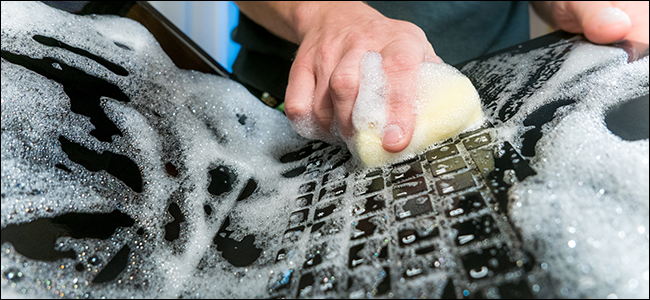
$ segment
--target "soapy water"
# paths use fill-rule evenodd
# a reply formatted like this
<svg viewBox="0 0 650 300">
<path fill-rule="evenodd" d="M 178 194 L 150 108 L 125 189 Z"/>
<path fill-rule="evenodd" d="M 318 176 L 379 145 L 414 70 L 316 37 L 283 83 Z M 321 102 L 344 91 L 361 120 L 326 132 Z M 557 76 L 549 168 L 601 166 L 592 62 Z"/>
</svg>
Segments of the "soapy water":
<svg viewBox="0 0 650 300">
<path fill-rule="evenodd" d="M 644 298 L 648 297 L 648 138 L 631 142 L 622 139 L 608 130 L 604 121 L 605 113 L 616 104 L 648 93 L 648 57 L 629 63 L 625 52 L 611 47 L 596 46 L 585 42 L 561 43 L 549 48 L 511 57 L 506 64 L 502 55 L 481 62 L 468 64 L 462 71 L 475 73 L 467 76 L 482 76 L 489 77 L 493 74 L 507 74 L 502 78 L 494 78 L 507 83 L 503 89 L 495 92 L 493 86 L 476 87 L 484 93 L 494 97 L 492 103 L 488 102 L 486 113 L 497 126 L 501 138 L 514 141 L 513 145 L 522 150 L 522 155 L 532 157 L 531 165 L 539 174 L 515 185 L 511 191 L 511 218 L 522 233 L 524 243 L 544 269 L 554 274 L 550 279 L 536 279 L 544 283 L 533 285 L 540 293 L 572 298 L 585 297 L 637 297 Z M 543 62 L 530 59 L 543 50 L 556 63 L 561 62 L 562 68 L 553 72 L 547 72 L 554 67 L 530 67 Z M 553 119 L 535 120 L 536 111 L 555 110 Z M 516 109 L 504 106 L 502 100 L 511 97 L 519 99 Z M 541 82 L 536 77 L 543 77 L 545 84 L 531 89 L 527 82 Z M 508 68 L 519 70 L 515 73 L 503 72 Z"/>
<path fill-rule="evenodd" d="M 268 297 L 291 281 L 289 266 L 307 255 L 290 249 L 278 256 L 276 244 L 293 236 L 283 231 L 289 215 L 303 205 L 295 200 L 295 190 L 314 188 L 297 179 L 311 176 L 312 167 L 292 163 L 324 148 L 322 142 L 306 143 L 280 113 L 263 105 L 236 82 L 210 75 L 177 69 L 143 26 L 129 19 L 104 16 L 74 16 L 37 3 L 2 3 L 2 289 L 3 297 Z M 539 297 L 648 297 L 648 140 L 624 141 L 609 132 L 603 122 L 604 111 L 620 102 L 648 92 L 648 57 L 628 64 L 623 50 L 578 43 L 560 43 L 524 54 L 504 55 L 469 64 L 462 69 L 486 98 L 484 110 L 502 138 L 521 150 L 533 139 L 531 165 L 539 173 L 520 182 L 514 176 L 510 215 L 545 276 L 527 280 Z M 53 260 L 31 257 L 16 242 L 8 241 L 8 228 L 38 241 L 38 235 L 25 226 L 36 221 L 54 223 Z M 343 282 L 331 275 L 347 272 L 336 268 L 347 265 L 348 244 L 326 244 L 316 257 L 333 263 L 333 269 L 320 270 L 313 276 L 323 290 Z M 355 293 L 357 284 L 373 282 L 380 291 L 391 285 L 389 273 L 372 273 L 367 266 L 356 267 L 350 297 L 367 295 Z M 321 241 L 354 219 L 337 211 L 321 206 L 322 215 L 335 214 L 316 230 Z M 344 178 L 359 168 L 341 147 L 327 155 L 340 158 L 332 167 L 334 176 Z M 555 110 L 555 117 L 536 128 L 530 117 L 543 106 Z M 93 214 L 98 222 L 111 215 L 113 234 L 98 233 L 86 214 Z M 363 249 L 370 257 L 382 255 L 383 241 Z M 419 279 L 424 287 L 443 280 L 438 273 Z M 86 84 L 66 82 L 59 72 L 72 72 Z M 321 196 L 325 197 L 354 189 L 342 185 Z M 89 107 L 77 108 L 78 99 L 97 98 Z M 522 136 L 534 129 L 542 133 L 541 137 Z M 537 57 L 549 58 L 556 63 L 543 65 Z M 514 106 L 504 105 L 513 97 L 519 99 Z M 400 291 L 408 292 L 408 285 L 397 285 Z M 68 228 L 81 222 L 88 228 Z M 303 290 L 305 296 L 322 294 Z M 361 86 L 371 91 L 378 86 Z M 127 171 L 136 165 L 138 172 Z M 281 256 L 280 265 L 272 263 Z"/>
</svg>

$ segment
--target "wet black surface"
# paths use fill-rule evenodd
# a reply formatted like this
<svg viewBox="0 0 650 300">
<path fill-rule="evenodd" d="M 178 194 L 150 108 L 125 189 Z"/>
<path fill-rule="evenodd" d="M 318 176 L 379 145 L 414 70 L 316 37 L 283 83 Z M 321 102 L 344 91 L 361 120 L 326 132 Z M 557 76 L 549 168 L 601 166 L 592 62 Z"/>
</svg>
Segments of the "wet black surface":
<svg viewBox="0 0 650 300">
<path fill-rule="evenodd" d="M 330 145 L 323 142 L 312 142 L 307 146 L 296 151 L 288 153 L 279 158 L 281 163 L 287 163 L 301 160 L 307 157 L 318 150 L 323 149 Z"/>
<path fill-rule="evenodd" d="M 228 192 L 232 190 L 234 186 L 233 186 L 237 178 L 236 174 L 229 168 L 225 166 L 220 166 L 215 169 L 208 171 L 211 176 L 211 181 L 208 187 L 208 192 L 213 195 L 217 196 Z"/>
<path fill-rule="evenodd" d="M 399 199 L 414 195 L 427 190 L 426 183 L 424 177 L 419 177 L 412 180 L 393 186 L 393 196 L 395 200 Z"/>
<path fill-rule="evenodd" d="M 241 201 L 246 199 L 252 195 L 257 189 L 258 185 L 257 181 L 254 178 L 250 178 L 238 197 L 236 201 Z"/>
<path fill-rule="evenodd" d="M 607 127 L 610 131 L 624 140 L 633 141 L 649 138 L 650 126 L 649 94 L 629 100 L 612 108 L 606 112 L 605 121 Z"/>
<path fill-rule="evenodd" d="M 168 207 L 168 211 L 174 219 L 173 221 L 165 225 L 165 236 L 164 238 L 168 241 L 172 241 L 178 239 L 180 235 L 181 227 L 181 223 L 185 221 L 185 218 L 180 208 L 176 203 L 172 202 Z"/>
<path fill-rule="evenodd" d="M 64 91 L 70 98 L 70 108 L 72 112 L 80 114 L 89 117 L 91 122 L 96 128 L 89 133 L 100 141 L 111 142 L 113 134 L 122 136 L 121 132 L 113 122 L 107 117 L 100 104 L 100 98 L 104 96 L 123 102 L 130 102 L 130 99 L 115 85 L 105 80 L 90 75 L 83 71 L 70 66 L 58 60 L 48 57 L 44 57 L 40 59 L 31 58 L 27 56 L 15 54 L 8 51 L 2 50 L 1 56 L 9 62 L 20 65 L 58 83 L 62 84 Z"/>
<path fill-rule="evenodd" d="M 429 195 L 425 195 L 410 199 L 404 202 L 400 202 L 395 205 L 395 214 L 397 220 L 403 220 L 407 218 L 412 218 L 424 214 L 428 213 L 433 211 L 433 206 L 430 199 Z"/>
<path fill-rule="evenodd" d="M 501 107 L 497 110 L 497 99 L 499 94 L 503 93 L 506 88 L 511 86 L 507 83 L 513 79 L 514 74 L 497 74 L 490 68 L 477 64 L 475 68 L 466 67 L 470 61 L 454 65 L 468 77 L 477 90 L 486 108 L 493 111 L 492 118 L 504 123 L 517 113 L 527 98 L 540 88 L 559 70 L 566 59 L 567 54 L 572 50 L 573 44 L 566 42 L 575 35 L 561 31 L 557 31 L 548 35 L 517 45 L 509 47 L 497 52 L 488 54 L 471 61 L 483 61 L 505 53 L 511 56 L 521 53 L 525 53 L 534 49 L 547 47 L 552 44 L 559 45 L 568 44 L 564 50 L 551 52 L 543 57 L 537 57 L 536 66 L 533 70 L 524 68 L 519 71 L 525 72 L 527 81 L 509 96 L 511 100 L 509 104 Z M 508 61 L 507 57 L 502 59 L 504 63 Z"/>
<path fill-rule="evenodd" d="M 391 171 L 390 180 L 393 183 L 397 183 L 405 181 L 416 177 L 422 175 L 423 172 L 422 165 L 419 161 L 415 161 L 415 162 L 408 164 L 401 165 Z"/>
<path fill-rule="evenodd" d="M 462 263 L 471 281 L 475 281 L 492 277 L 498 274 L 503 274 L 516 267 L 517 266 L 515 262 L 511 261 L 508 247 L 504 246 L 496 246 L 469 253 L 461 256 Z"/>
<path fill-rule="evenodd" d="M 318 201 L 322 201 L 322 200 L 340 196 L 344 194 L 346 190 L 348 184 L 344 182 L 340 182 L 339 184 L 332 186 L 328 186 L 320 189 L 318 199 Z"/>
<path fill-rule="evenodd" d="M 109 282 L 116 279 L 119 275 L 126 267 L 128 263 L 129 259 L 129 255 L 131 251 L 129 245 L 124 245 L 113 257 L 109 262 L 97 275 L 92 281 L 93 284 L 98 284 L 102 283 Z"/>
<path fill-rule="evenodd" d="M 282 173 L 282 176 L 286 178 L 291 178 L 296 177 L 302 174 L 307 170 L 306 166 L 300 166 L 296 168 Z"/>
<path fill-rule="evenodd" d="M 443 299 L 457 299 L 457 297 L 454 284 L 453 281 L 453 279 L 449 278 L 447 281 L 443 290 L 443 293 L 441 297 Z"/>
<path fill-rule="evenodd" d="M 452 228 L 457 231 L 455 240 L 457 245 L 464 245 L 484 240 L 493 236 L 500 232 L 493 218 L 489 215 L 483 215 L 483 216 L 453 225 Z"/>
<path fill-rule="evenodd" d="M 62 149 L 68 156 L 70 160 L 83 166 L 88 170 L 95 172 L 103 170 L 119 179 L 134 191 L 139 193 L 142 192 L 142 187 L 143 183 L 141 174 L 137 165 L 128 157 L 124 155 L 118 154 L 108 151 L 98 153 L 72 141 L 60 135 L 59 140 Z"/>
<path fill-rule="evenodd" d="M 446 215 L 449 217 L 456 217 L 464 215 L 480 210 L 486 206 L 485 202 L 481 194 L 477 192 L 474 192 L 463 195 L 457 196 L 452 198 L 453 203 L 451 209 L 446 210 Z"/>
<path fill-rule="evenodd" d="M 118 227 L 128 227 L 133 226 L 134 222 L 132 218 L 117 210 L 110 213 L 68 213 L 54 218 L 40 218 L 30 222 L 19 224 L 10 224 L 1 230 L 2 243 L 8 242 L 12 244 L 17 252 L 31 259 L 43 261 L 55 261 L 64 258 L 76 259 L 76 253 L 72 250 L 63 251 L 55 250 L 56 240 L 61 237 L 70 237 L 75 239 L 92 238 L 105 240 L 112 236 Z"/>
<path fill-rule="evenodd" d="M 74 53 L 91 59 L 97 62 L 112 72 L 116 74 L 122 76 L 126 76 L 130 73 L 124 68 L 101 57 L 93 54 L 83 49 L 72 46 L 57 40 L 53 38 L 40 35 L 34 35 L 32 38 L 36 41 L 44 45 L 52 47 L 56 47 L 67 50 Z M 114 43 L 123 49 L 131 50 L 130 48 L 124 45 L 118 43 Z"/>
<path fill-rule="evenodd" d="M 535 146 L 537 142 L 542 136 L 541 130 L 543 125 L 553 120 L 556 111 L 560 108 L 575 103 L 575 100 L 558 100 L 545 105 L 539 108 L 527 116 L 523 122 L 524 126 L 534 126 L 534 128 L 527 130 L 522 136 L 522 148 L 520 149 L 521 155 L 531 157 L 535 155 Z"/>
<path fill-rule="evenodd" d="M 222 255 L 228 262 L 237 267 L 243 267 L 248 266 L 255 262 L 262 253 L 262 249 L 256 248 L 254 244 L 256 236 L 250 235 L 245 236 L 240 243 L 229 237 L 233 231 L 226 230 L 230 223 L 230 217 L 227 217 L 219 230 L 212 240 L 217 246 L 217 251 L 222 251 Z"/>
</svg>

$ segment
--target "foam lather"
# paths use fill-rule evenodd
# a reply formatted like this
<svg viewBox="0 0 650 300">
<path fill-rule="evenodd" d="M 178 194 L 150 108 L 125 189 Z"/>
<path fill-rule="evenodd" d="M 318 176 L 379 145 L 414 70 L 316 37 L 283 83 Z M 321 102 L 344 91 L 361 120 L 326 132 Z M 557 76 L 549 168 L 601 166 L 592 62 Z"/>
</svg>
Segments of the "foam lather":
<svg viewBox="0 0 650 300">
<path fill-rule="evenodd" d="M 353 115 L 353 123 L 357 133 L 348 142 L 349 148 L 369 167 L 375 167 L 398 161 L 402 159 L 415 156 L 429 146 L 459 134 L 464 131 L 478 127 L 482 122 L 483 116 L 480 98 L 476 90 L 469 79 L 452 66 L 446 64 L 425 62 L 421 64 L 418 77 L 416 106 L 415 104 L 416 122 L 412 140 L 406 149 L 398 153 L 391 153 L 383 149 L 382 138 L 385 131 L 385 99 L 376 99 L 383 98 L 382 89 L 376 85 L 383 85 L 383 76 L 381 68 L 377 69 L 377 62 L 381 63 L 381 58 L 371 55 L 366 55 L 361 72 L 363 76 L 359 94 Z M 376 113 L 380 109 L 384 113 Z"/>
</svg>

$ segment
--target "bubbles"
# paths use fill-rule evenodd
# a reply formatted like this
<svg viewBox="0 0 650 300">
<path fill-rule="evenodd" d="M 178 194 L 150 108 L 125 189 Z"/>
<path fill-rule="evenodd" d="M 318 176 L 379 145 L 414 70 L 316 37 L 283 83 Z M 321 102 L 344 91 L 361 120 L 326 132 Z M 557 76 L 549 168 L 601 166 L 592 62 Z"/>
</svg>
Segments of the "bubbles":
<svg viewBox="0 0 650 300">
<path fill-rule="evenodd" d="M 576 246 L 576 241 L 574 240 L 569 240 L 567 244 L 568 244 L 569 248 L 575 248 Z"/>
<path fill-rule="evenodd" d="M 532 250 L 536 258 L 553 267 L 555 276 L 567 284 L 586 284 L 582 290 L 563 289 L 568 297 L 608 297 L 612 291 L 597 283 L 606 281 L 616 292 L 611 294 L 617 297 L 647 297 L 647 291 L 642 292 L 641 285 L 647 290 L 647 281 L 642 281 L 640 276 L 648 267 L 648 253 L 637 233 L 645 232 L 648 220 L 648 195 L 648 165 L 643 163 L 648 159 L 648 140 L 625 141 L 610 132 L 604 124 L 604 115 L 608 108 L 648 92 L 648 57 L 628 64 L 623 50 L 577 42 L 571 49 L 561 68 L 538 89 L 521 97 L 525 98 L 519 110 L 499 128 L 500 138 L 518 140 L 517 148 L 523 143 L 519 137 L 525 132 L 517 129 L 526 116 L 538 108 L 555 101 L 574 100 L 575 104 L 563 107 L 555 113 L 554 118 L 540 129 L 542 136 L 535 145 L 536 155 L 531 158 L 531 165 L 539 174 L 514 185 L 513 193 L 518 201 L 512 203 L 512 221 L 522 228 L 522 235 L 526 243 L 545 240 L 544 247 Z M 595 283 L 586 285 L 587 280 L 575 275 L 585 265 L 595 260 L 599 263 L 590 265 L 589 275 Z M 505 91 L 495 96 L 503 101 L 496 101 L 495 112 L 502 110 L 501 103 L 510 95 Z M 620 259 L 603 259 L 603 257 L 637 257 L 637 263 L 626 264 Z M 515 80 L 508 86 L 514 91 L 526 84 Z M 639 286 L 633 292 L 627 283 L 634 278 Z M 535 52 L 521 55 L 522 59 L 540 54 Z M 571 263 L 558 257 L 568 257 L 570 251 Z M 553 48 L 533 51 L 547 51 L 552 54 Z M 620 275 L 613 278 L 613 271 Z"/>
<path fill-rule="evenodd" d="M 261 103 L 242 86 L 230 80 L 196 72 L 177 69 L 145 27 L 133 20 L 111 16 L 75 16 L 49 7 L 41 3 L 14 3 L 2 2 L 2 227 L 70 213 L 107 213 L 117 209 L 135 220 L 134 228 L 113 232 L 108 239 L 65 238 L 55 251 L 65 251 L 66 259 L 58 262 L 21 261 L 10 243 L 3 243 L 2 262 L 3 274 L 17 280 L 15 293 L 24 288 L 33 291 L 37 297 L 67 296 L 74 297 L 180 297 L 190 290 L 199 290 L 199 297 L 228 297 L 233 286 L 248 283 L 252 289 L 242 288 L 241 292 L 252 298 L 264 293 L 264 285 L 248 277 L 234 278 L 226 267 L 230 266 L 213 247 L 215 234 L 230 212 L 232 222 L 228 230 L 230 239 L 258 248 L 279 235 L 293 204 L 289 201 L 298 189 L 300 178 L 277 180 L 288 165 L 277 160 L 283 152 L 303 146 L 307 141 L 294 132 L 285 116 Z M 90 92 L 112 90 L 117 94 L 102 94 L 90 105 L 93 113 L 80 112 L 70 88 L 84 89 L 84 82 L 66 82 L 45 74 L 72 71 L 85 80 L 101 83 L 103 87 Z M 166 240 L 170 203 L 176 203 L 185 221 L 173 223 L 180 238 Z M 140 184 L 134 184 L 118 171 L 128 164 L 140 172 Z M 40 69 L 31 70 L 5 56 L 44 62 Z M 253 174 L 257 185 L 239 205 L 236 200 Z M 65 149 L 66 145 L 85 153 L 94 153 L 94 159 L 76 159 Z M 101 278 L 109 284 L 88 285 L 112 265 L 118 267 Z M 196 268 L 206 258 L 210 263 L 198 274 Z M 204 286 L 205 280 L 220 281 L 220 286 Z M 54 41 L 77 49 L 46 45 Z M 114 128 L 105 135 L 94 134 L 108 127 Z M 111 164 L 118 156 L 123 161 Z M 266 259 L 263 253 L 255 262 Z M 282 199 L 277 201 L 263 201 L 259 199 Z M 34 289 L 28 283 L 38 283 Z M 3 272 L 15 269 L 21 272 Z"/>
</svg>

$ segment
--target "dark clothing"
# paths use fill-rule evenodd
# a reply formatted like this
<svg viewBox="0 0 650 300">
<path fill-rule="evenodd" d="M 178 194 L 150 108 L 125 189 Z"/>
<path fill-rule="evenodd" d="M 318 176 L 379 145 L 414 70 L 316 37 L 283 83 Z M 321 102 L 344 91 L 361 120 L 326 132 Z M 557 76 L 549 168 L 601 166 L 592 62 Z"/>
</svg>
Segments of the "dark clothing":
<svg viewBox="0 0 650 300">
<path fill-rule="evenodd" d="M 368 1 L 369 5 L 387 17 L 411 22 L 417 25 L 424 31 L 434 50 L 445 62 L 452 65 L 529 40 L 528 1 L 499 1 L 473 2 L 435 1 L 431 2 L 413 1 Z M 293 57 L 298 49 L 297 45 L 277 37 L 241 13 L 239 23 L 232 34 L 233 40 L 242 46 L 233 66 L 233 73 L 238 81 L 261 92 L 267 92 L 276 98 L 283 100 Z"/>
</svg>

